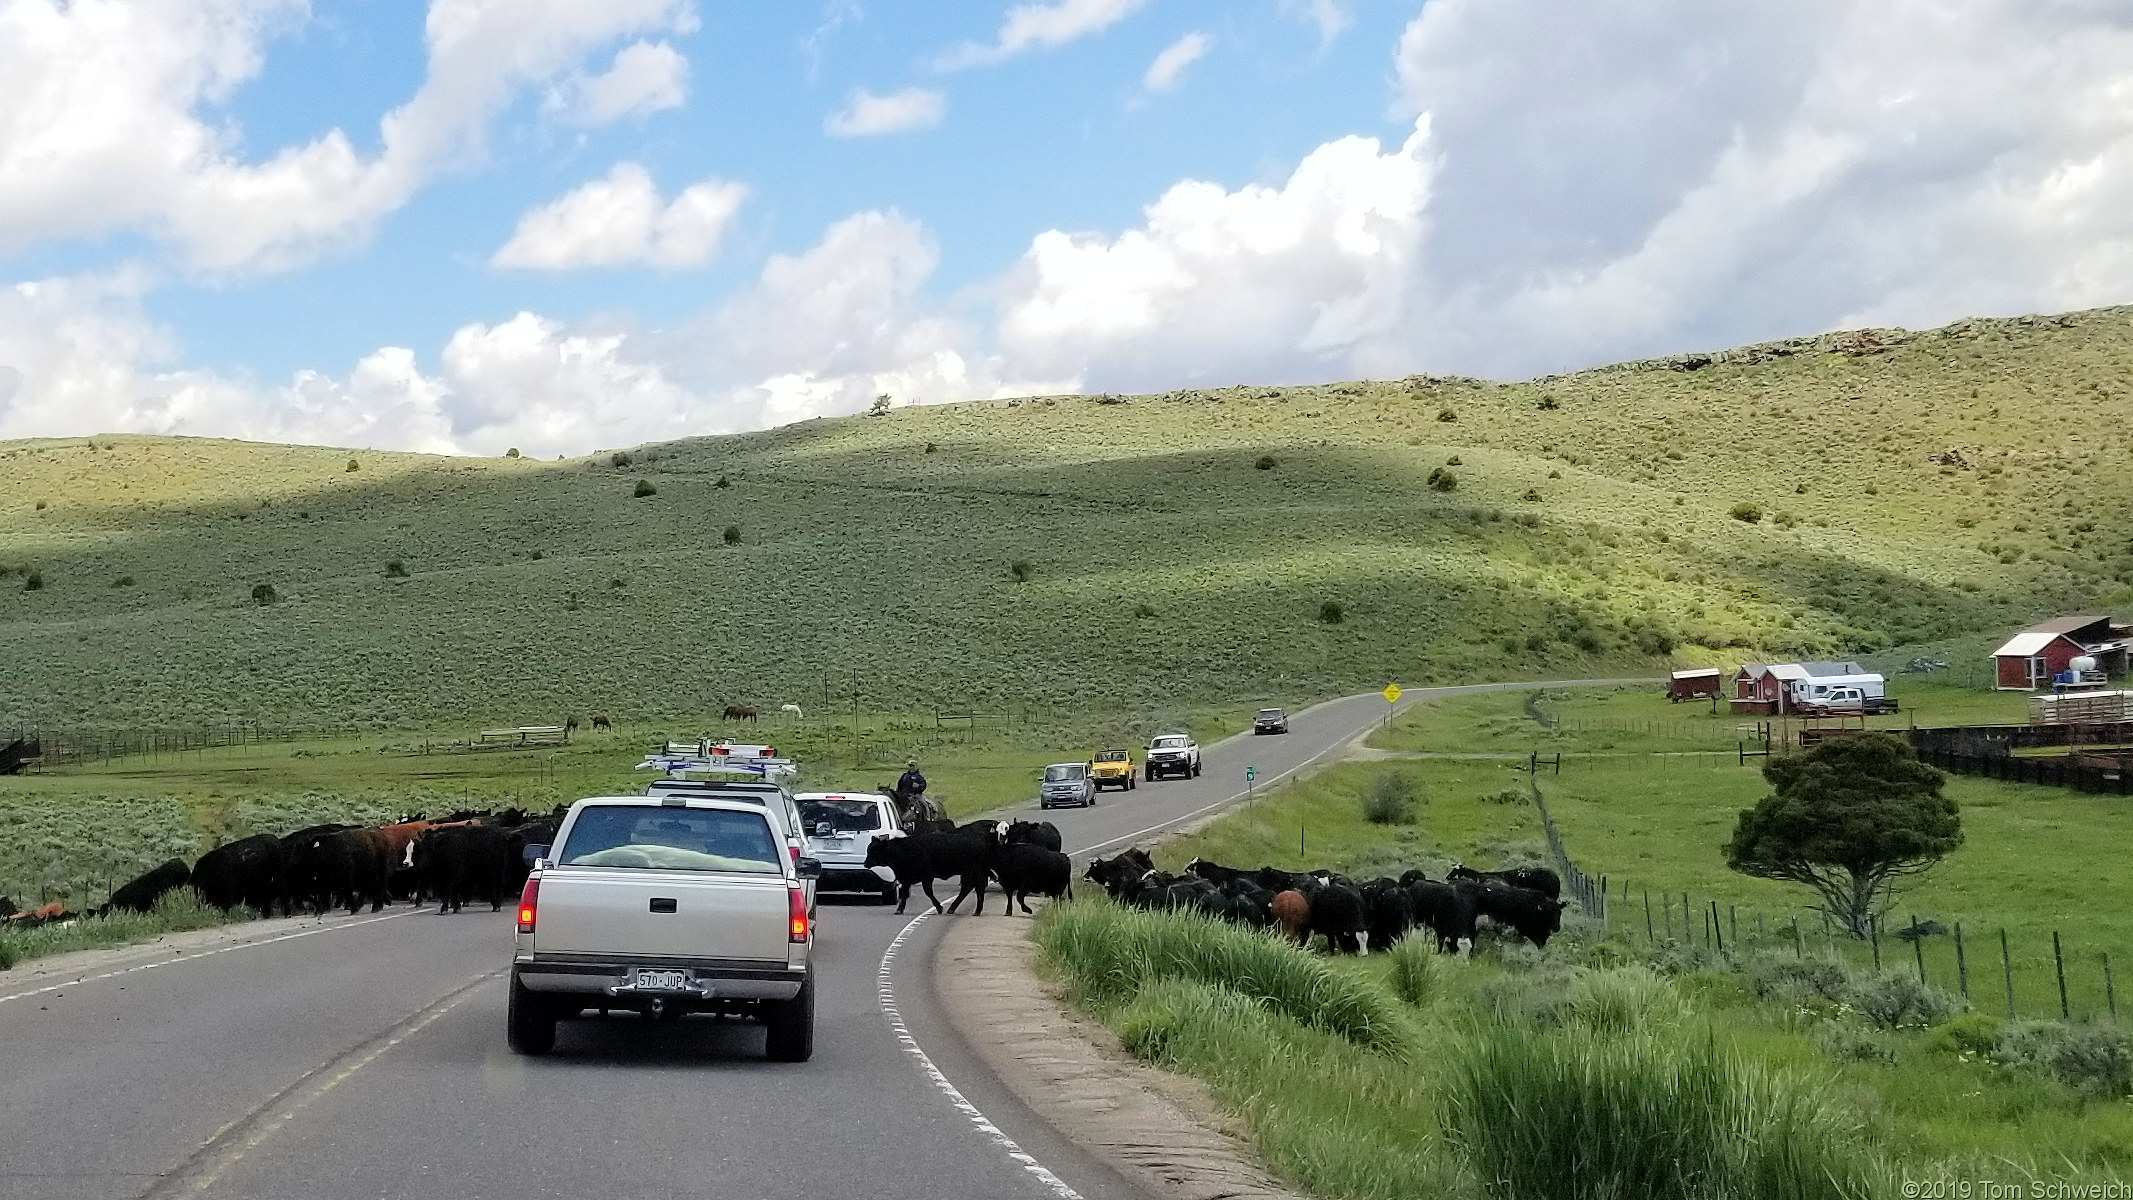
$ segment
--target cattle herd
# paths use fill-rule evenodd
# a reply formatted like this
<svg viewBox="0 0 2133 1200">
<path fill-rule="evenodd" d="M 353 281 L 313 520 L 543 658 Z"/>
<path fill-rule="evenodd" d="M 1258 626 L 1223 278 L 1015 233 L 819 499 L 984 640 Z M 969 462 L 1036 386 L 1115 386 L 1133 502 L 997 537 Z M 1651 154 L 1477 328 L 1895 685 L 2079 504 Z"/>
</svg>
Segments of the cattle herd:
<svg viewBox="0 0 2133 1200">
<path fill-rule="evenodd" d="M 78 914 L 56 903 L 17 913 L 12 902 L 0 897 L 0 916 L 12 930 L 113 913 L 150 911 L 165 894 L 190 885 L 204 902 L 229 912 L 241 905 L 265 915 L 321 914 L 344 906 L 353 915 L 367 903 L 374 913 L 393 902 L 437 903 L 441 912 L 459 912 L 467 902 L 487 902 L 495 912 L 514 896 L 529 870 L 526 846 L 551 844 L 564 808 L 547 814 L 461 810 L 434 822 L 419 814 L 385 826 L 317 825 L 282 836 L 261 833 L 211 849 L 190 867 L 174 858 L 117 888 L 105 905 Z"/>
<path fill-rule="evenodd" d="M 1247 870 L 1195 859 L 1177 876 L 1156 870 L 1147 852 L 1135 848 L 1108 859 L 1092 860 L 1084 875 L 1120 903 L 1140 908 L 1197 912 L 1257 928 L 1278 929 L 1302 946 L 1321 936 L 1330 952 L 1353 953 L 1390 947 L 1413 929 L 1427 928 L 1444 951 L 1471 947 L 1481 918 L 1510 929 L 1541 947 L 1561 926 L 1560 880 L 1554 871 L 1536 865 L 1489 872 L 1454 866 L 1444 880 L 1432 880 L 1420 871 L 1358 883 L 1332 871 L 1291 872 L 1269 867 Z"/>
<path fill-rule="evenodd" d="M 1071 898 L 1071 862 L 1061 850 L 1061 834 L 1051 822 L 977 820 L 959 826 L 950 820 L 920 820 L 905 835 L 878 834 L 869 845 L 865 866 L 888 868 L 895 876 L 898 900 L 897 913 L 904 912 L 912 887 L 921 887 L 937 913 L 944 910 L 931 884 L 938 879 L 957 878 L 959 892 L 944 909 L 953 913 L 966 896 L 976 893 L 975 915 L 982 915 L 988 882 L 998 882 L 1006 896 L 1002 907 L 1010 916 L 1017 904 L 1028 914 L 1028 895 Z"/>
</svg>

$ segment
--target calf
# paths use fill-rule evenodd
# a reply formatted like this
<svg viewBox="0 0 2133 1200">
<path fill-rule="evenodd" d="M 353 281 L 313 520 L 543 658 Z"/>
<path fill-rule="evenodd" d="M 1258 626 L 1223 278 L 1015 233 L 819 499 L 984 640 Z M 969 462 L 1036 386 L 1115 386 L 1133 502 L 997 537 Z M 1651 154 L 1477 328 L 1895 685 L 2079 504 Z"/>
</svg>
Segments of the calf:
<svg viewBox="0 0 2133 1200">
<path fill-rule="evenodd" d="M 1015 821 L 1006 826 L 1002 834 L 1002 840 L 1009 844 L 1031 844 L 1056 852 L 1062 849 L 1062 838 L 1057 826 L 1048 821 Z"/>
<path fill-rule="evenodd" d="M 895 875 L 898 887 L 898 914 L 904 912 L 912 886 L 920 886 L 938 914 L 944 910 L 932 887 L 932 880 L 957 877 L 960 891 L 945 911 L 951 912 L 973 891 L 977 892 L 976 915 L 982 915 L 991 850 L 997 841 L 988 830 L 960 829 L 948 833 L 932 832 L 895 838 L 875 837 L 869 844 L 864 864 L 869 868 L 886 865 Z"/>
<path fill-rule="evenodd" d="M 1560 898 L 1561 888 L 1560 879 L 1553 870 L 1540 866 L 1520 866 L 1497 871 L 1480 871 L 1459 864 L 1448 871 L 1448 880 L 1455 882 L 1464 881 L 1478 883 L 1495 882 L 1538 892 L 1551 900 Z"/>
<path fill-rule="evenodd" d="M 185 885 L 191 877 L 191 871 L 182 860 L 174 858 L 135 878 L 115 891 L 99 914 L 114 912 L 146 913 L 154 908 L 163 895 Z"/>
<path fill-rule="evenodd" d="M 1476 914 L 1489 917 L 1492 921 L 1510 926 L 1538 947 L 1545 947 L 1550 936 L 1559 930 L 1564 902 L 1535 890 L 1497 883 L 1481 884 L 1463 882 L 1455 886 L 1469 899 Z"/>
<path fill-rule="evenodd" d="M 1011 915 L 1018 903 L 1023 913 L 1031 913 L 1026 901 L 1028 893 L 1037 893 L 1054 899 L 1071 898 L 1071 860 L 1063 853 L 1032 843 L 1012 842 L 993 847 L 990 860 L 990 874 L 999 881 L 1006 898 L 1003 902 L 1003 915 Z"/>
</svg>

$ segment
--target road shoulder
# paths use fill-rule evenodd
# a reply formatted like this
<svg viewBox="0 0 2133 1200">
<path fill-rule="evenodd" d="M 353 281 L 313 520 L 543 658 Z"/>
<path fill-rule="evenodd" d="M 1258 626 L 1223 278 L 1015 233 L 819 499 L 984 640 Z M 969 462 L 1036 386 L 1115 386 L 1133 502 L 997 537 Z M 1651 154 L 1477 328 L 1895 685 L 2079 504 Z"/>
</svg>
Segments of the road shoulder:
<svg viewBox="0 0 2133 1200">
<path fill-rule="evenodd" d="M 953 920 L 936 949 L 933 976 L 944 1011 L 986 1066 L 1031 1110 L 1151 1195 L 1170 1200 L 1299 1200 L 1260 1168 L 1244 1140 L 1240 1123 L 1220 1110 L 1198 1082 L 1140 1064 L 1125 1054 L 1110 1031 L 1078 1014 L 1034 970 L 1027 920 Z"/>
<path fill-rule="evenodd" d="M 323 917 L 305 916 L 252 920 L 157 936 L 151 940 L 119 946 L 84 949 L 26 959 L 0 973 L 0 995 L 60 982 L 71 982 L 164 961 L 222 951 L 343 925 L 365 923 L 372 916 L 341 917 L 336 914 Z"/>
</svg>

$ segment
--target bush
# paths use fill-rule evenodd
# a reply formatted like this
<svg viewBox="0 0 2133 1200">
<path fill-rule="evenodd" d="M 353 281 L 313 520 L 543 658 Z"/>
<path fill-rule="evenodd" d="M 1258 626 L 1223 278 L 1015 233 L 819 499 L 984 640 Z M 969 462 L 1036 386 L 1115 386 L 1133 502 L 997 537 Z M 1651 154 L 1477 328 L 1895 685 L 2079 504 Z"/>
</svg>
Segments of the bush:
<svg viewBox="0 0 2133 1200">
<path fill-rule="evenodd" d="M 1363 798 L 1362 809 L 1365 819 L 1374 824 L 1407 824 L 1412 821 L 1416 804 L 1416 790 L 1413 781 L 1406 775 L 1396 771 L 1388 771 L 1374 777 Z"/>
<path fill-rule="evenodd" d="M 1254 468 L 1263 471 L 1275 469 L 1277 462 L 1273 455 L 1261 455 L 1254 462 Z"/>
<path fill-rule="evenodd" d="M 359 461 L 352 457 L 347 462 L 345 468 L 345 472 L 355 472 L 359 470 Z"/>
<path fill-rule="evenodd" d="M 514 447 L 506 450 L 505 457 L 515 459 L 520 457 L 520 452 L 518 448 Z"/>
<path fill-rule="evenodd" d="M 45 584 L 41 572 L 33 570 L 26 574 L 24 590 L 29 591 L 43 590 Z"/>
<path fill-rule="evenodd" d="M 1892 970 L 1852 980 L 1848 1001 L 1877 1025 L 1892 1030 L 1904 1025 L 1933 1025 L 1959 1013 L 1964 1007 L 1959 1000 L 1901 970 Z"/>
<path fill-rule="evenodd" d="M 1808 1084 L 1745 1062 L 1706 1038 L 1671 1040 L 1649 1036 L 1600 1040 L 1500 1026 L 1483 1028 L 1452 1060 L 1442 1104 L 1445 1133 L 1466 1152 L 1479 1178 L 1496 1181 L 1489 1194 L 1517 1200 L 1618 1197 L 1682 1200 L 1715 1196 L 1808 1198 L 1865 1195 L 1868 1169 L 1827 1099 Z"/>
<path fill-rule="evenodd" d="M 1818 1026 L 1814 1034 L 1815 1043 L 1824 1053 L 1841 1062 L 1864 1062 L 1893 1064 L 1896 1058 L 1895 1050 L 1885 1035 L 1838 1021 L 1825 1021 Z"/>
<path fill-rule="evenodd" d="M 724 489 L 731 487 L 729 478 L 722 474 L 713 483 L 713 488 Z"/>
<path fill-rule="evenodd" d="M 260 606 L 271 605 L 278 602 L 279 598 L 278 594 L 271 584 L 262 583 L 255 585 L 250 594 L 253 601 Z"/>
<path fill-rule="evenodd" d="M 1763 510 L 1759 505 L 1748 502 L 1740 502 L 1732 506 L 1729 510 L 1729 515 L 1734 519 L 1751 524 L 1761 522 L 1763 515 Z"/>
<path fill-rule="evenodd" d="M 618 468 L 630 466 L 634 460 L 630 453 L 618 451 L 610 455 L 610 465 Z"/>
<path fill-rule="evenodd" d="M 1763 951 L 1747 963 L 1745 974 L 1749 985 L 1759 998 L 1796 1004 L 1813 999 L 1843 1003 L 1850 995 L 1850 983 L 1847 971 L 1841 963 L 1821 958 L 1803 958 L 1781 951 Z"/>
<path fill-rule="evenodd" d="M 1409 1033 L 1391 996 L 1367 982 L 1335 971 L 1326 961 L 1273 937 L 1196 915 L 1126 910 L 1107 902 L 1069 901 L 1050 904 L 1037 921 L 1036 940 L 1047 959 L 1065 973 L 1083 995 L 1106 1004 L 1129 1001 L 1146 984 L 1165 979 L 1180 979 L 1227 987 L 1305 1025 L 1381 1052 L 1405 1052 Z"/>
<path fill-rule="evenodd" d="M 938 453 L 939 448 L 937 443 L 928 441 L 925 445 L 923 453 L 930 454 Z"/>
<path fill-rule="evenodd" d="M 1933 1027 L 1926 1040 L 1929 1049 L 1946 1053 L 1988 1055 L 1997 1047 L 2005 1027 L 2005 1021 L 1988 1014 L 1972 1013 L 1953 1018 Z"/>
<path fill-rule="evenodd" d="M 1536 408 L 1545 411 L 1552 411 L 1560 408 L 1560 401 L 1552 395 L 1542 395 L 1536 402 Z"/>
<path fill-rule="evenodd" d="M 636 498 L 642 498 L 657 495 L 657 488 L 646 480 L 640 479 L 635 482 L 632 495 Z"/>
<path fill-rule="evenodd" d="M 1135 604 L 1134 615 L 1138 618 L 1150 618 L 1157 615 L 1157 610 L 1149 604 L 1143 602 Z"/>
<path fill-rule="evenodd" d="M 1578 972 L 1568 991 L 1567 1006 L 1571 1018 L 1600 1034 L 1614 1036 L 1659 1032 L 1679 1023 L 1687 1013 L 1680 995 L 1669 982 L 1650 969 L 1637 964 L 1603 970 Z"/>
<path fill-rule="evenodd" d="M 395 559 L 386 561 L 384 572 L 386 578 L 406 578 L 410 576 L 403 560 Z"/>
<path fill-rule="evenodd" d="M 1440 422 L 1455 422 L 1457 419 L 1457 414 L 1455 410 L 1449 407 L 1439 408 L 1435 419 Z"/>
<path fill-rule="evenodd" d="M 129 575 L 123 575 L 113 580 L 110 586 L 114 588 L 126 588 L 135 586 L 136 582 L 133 576 Z"/>
<path fill-rule="evenodd" d="M 38 499 L 34 505 L 34 509 L 40 511 L 46 509 L 48 505 L 47 501 L 43 499 Z"/>
<path fill-rule="evenodd" d="M 1395 993 L 1405 1002 L 1418 1006 L 1428 1003 L 1439 990 L 1441 965 L 1432 934 L 1417 932 L 1405 937 L 1390 950 L 1391 964 L 1388 981 Z"/>
<path fill-rule="evenodd" d="M 1015 560 L 1009 564 L 1009 575 L 1016 582 L 1026 582 L 1033 576 L 1033 567 L 1027 560 Z"/>
<path fill-rule="evenodd" d="M 1528 502 L 1538 502 L 1542 500 L 1542 496 L 1537 488 L 1530 488 L 1522 494 L 1521 499 Z"/>
<path fill-rule="evenodd" d="M 738 545 L 742 540 L 742 533 L 740 527 L 736 525 L 728 525 L 723 529 L 722 538 L 725 545 Z"/>
<path fill-rule="evenodd" d="M 2116 1098 L 2133 1092 L 2133 1042 L 2118 1026 L 2058 1022 L 2023 1022 L 2005 1028 L 1991 1054 L 1993 1061 L 2042 1073 L 2090 1095 Z"/>
<path fill-rule="evenodd" d="M 1523 788 L 1508 787 L 1485 795 L 1480 798 L 1484 803 L 1503 805 L 1523 805 L 1529 802 L 1528 794 Z"/>
<path fill-rule="evenodd" d="M 1464 464 L 1461 456 L 1455 454 L 1448 458 L 1445 465 L 1449 467 L 1456 467 Z"/>
<path fill-rule="evenodd" d="M 1456 490 L 1458 486 L 1458 481 L 1456 473 L 1441 467 L 1433 470 L 1427 478 L 1427 484 L 1432 490 L 1442 493 L 1448 493 Z"/>
<path fill-rule="evenodd" d="M 1321 622 L 1329 624 L 1342 624 L 1345 617 L 1344 605 L 1336 601 L 1329 600 L 1322 602 L 1317 616 Z"/>
<path fill-rule="evenodd" d="M 1228 987 L 1187 979 L 1161 979 L 1143 986 L 1115 1022 L 1123 1047 L 1136 1057 L 1150 1062 L 1175 1061 L 1188 1057 L 1188 1046 L 1208 1046 L 1264 1023 L 1267 1011 L 1251 998 Z"/>
</svg>

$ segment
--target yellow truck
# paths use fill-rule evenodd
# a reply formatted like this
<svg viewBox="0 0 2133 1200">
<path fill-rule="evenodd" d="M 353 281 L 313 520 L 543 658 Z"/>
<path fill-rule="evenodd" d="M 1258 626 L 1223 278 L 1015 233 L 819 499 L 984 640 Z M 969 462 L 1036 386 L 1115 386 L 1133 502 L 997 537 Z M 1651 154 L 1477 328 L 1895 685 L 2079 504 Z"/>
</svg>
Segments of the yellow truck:
<svg viewBox="0 0 2133 1200">
<path fill-rule="evenodd" d="M 1097 791 L 1112 787 L 1132 791 L 1137 785 L 1136 766 L 1129 750 L 1107 750 L 1097 754 L 1090 763 L 1090 775 Z"/>
</svg>

